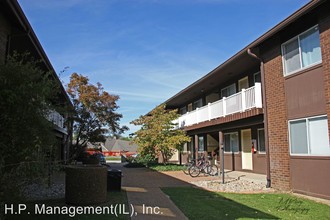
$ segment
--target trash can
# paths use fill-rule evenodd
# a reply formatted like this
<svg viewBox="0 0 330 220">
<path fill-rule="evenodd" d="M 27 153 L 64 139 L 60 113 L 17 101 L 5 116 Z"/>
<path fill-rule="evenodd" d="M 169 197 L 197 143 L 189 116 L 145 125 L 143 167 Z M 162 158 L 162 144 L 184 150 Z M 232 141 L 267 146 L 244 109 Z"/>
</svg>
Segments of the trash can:
<svg viewBox="0 0 330 220">
<path fill-rule="evenodd" d="M 107 178 L 107 191 L 121 191 L 121 185 L 122 171 L 117 169 L 108 169 Z"/>
</svg>

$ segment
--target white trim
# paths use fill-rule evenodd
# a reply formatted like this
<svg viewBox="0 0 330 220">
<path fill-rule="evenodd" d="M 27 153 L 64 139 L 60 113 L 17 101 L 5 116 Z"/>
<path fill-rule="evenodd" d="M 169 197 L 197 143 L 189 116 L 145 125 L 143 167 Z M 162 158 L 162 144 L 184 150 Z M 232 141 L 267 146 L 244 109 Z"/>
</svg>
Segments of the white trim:
<svg viewBox="0 0 330 220">
<path fill-rule="evenodd" d="M 304 70 L 312 67 L 322 63 L 322 59 L 321 61 L 313 63 L 314 64 L 310 64 L 310 65 L 297 70 L 293 71 L 286 75 L 283 76 L 286 77 L 287 77 L 296 73 L 300 72 Z"/>
<path fill-rule="evenodd" d="M 308 32 L 315 28 L 317 28 L 317 31 L 319 31 L 318 24 L 317 24 L 292 38 L 281 44 L 282 62 L 283 75 L 285 76 L 285 77 L 293 74 L 298 72 L 316 65 L 322 63 L 322 55 L 320 61 L 313 63 L 307 66 L 303 67 L 302 58 L 301 45 L 300 40 L 300 36 L 303 35 Z M 287 72 L 287 70 L 286 61 L 284 57 L 286 53 L 285 48 L 284 46 L 289 43 L 293 41 L 298 39 L 299 58 L 300 64 L 300 69 L 289 72 Z"/>
<path fill-rule="evenodd" d="M 316 27 L 318 27 L 318 24 L 315 25 L 308 29 L 295 36 L 283 43 L 281 44 L 283 45 L 290 42 L 291 41 L 292 41 L 299 36 L 304 34 Z"/>
<path fill-rule="evenodd" d="M 302 52 L 301 48 L 300 37 L 299 36 L 301 35 L 298 35 L 297 40 L 298 38 L 299 55 L 300 67 L 299 71 L 300 70 L 303 68 L 302 61 L 303 63 L 302 59 L 302 55 L 301 57 Z"/>
<path fill-rule="evenodd" d="M 253 155 L 251 147 L 251 145 L 244 145 L 246 150 L 247 149 L 249 150 L 246 152 L 243 151 L 243 143 L 246 139 L 244 137 L 244 133 L 248 132 L 247 133 L 249 134 L 250 142 L 252 139 L 252 129 L 250 128 L 247 129 L 244 129 L 240 130 L 240 134 L 241 134 L 240 138 L 241 142 L 241 150 L 242 158 L 241 156 L 242 168 L 244 170 L 254 170 L 253 167 Z"/>
<path fill-rule="evenodd" d="M 328 120 L 327 115 L 318 115 L 320 116 L 315 116 L 302 118 L 298 119 L 288 120 L 288 132 L 289 138 L 288 136 L 289 144 L 289 152 L 290 156 L 303 156 L 308 157 L 312 156 L 319 157 L 330 156 L 330 154 L 321 155 L 317 154 L 313 154 L 309 153 L 311 152 L 310 140 L 309 133 L 309 125 L 308 121 L 312 119 L 320 118 L 325 117 L 326 117 Z M 304 154 L 301 154 L 291 153 L 291 139 L 290 126 L 290 122 L 294 122 L 296 121 L 305 121 L 306 125 L 307 141 L 308 153 Z"/>
</svg>

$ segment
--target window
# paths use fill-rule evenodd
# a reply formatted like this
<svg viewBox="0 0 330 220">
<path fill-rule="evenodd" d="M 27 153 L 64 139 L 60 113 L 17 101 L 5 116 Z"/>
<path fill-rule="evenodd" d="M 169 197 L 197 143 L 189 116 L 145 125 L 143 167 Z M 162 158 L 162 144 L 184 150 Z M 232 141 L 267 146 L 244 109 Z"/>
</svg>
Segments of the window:
<svg viewBox="0 0 330 220">
<path fill-rule="evenodd" d="M 181 108 L 180 107 L 179 114 L 183 115 L 183 114 L 187 113 L 187 107 L 185 106 Z"/>
<path fill-rule="evenodd" d="M 289 75 L 299 70 L 318 63 L 322 61 L 321 55 L 320 42 L 319 31 L 318 26 L 316 26 L 295 37 L 282 45 L 282 49 L 284 69 L 284 74 Z"/>
<path fill-rule="evenodd" d="M 198 99 L 197 101 L 193 102 L 193 110 L 196 110 L 194 109 L 199 108 L 203 106 L 203 104 L 202 99 Z"/>
<path fill-rule="evenodd" d="M 322 117 L 317 117 L 302 119 L 291 121 L 289 121 L 290 150 L 291 154 L 316 155 L 330 155 L 330 150 L 328 128 L 328 121 L 327 116 L 320 116 Z"/>
<path fill-rule="evenodd" d="M 236 85 L 235 83 L 231 85 L 222 89 L 221 92 L 221 98 L 226 97 L 228 97 L 236 93 Z"/>
<path fill-rule="evenodd" d="M 265 153 L 265 136 L 264 129 L 258 129 L 258 151 L 264 153 Z"/>
<path fill-rule="evenodd" d="M 224 134 L 224 151 L 227 152 L 238 152 L 239 150 L 239 145 L 238 132 L 233 132 L 235 133 L 230 133 Z"/>
<path fill-rule="evenodd" d="M 192 103 L 188 104 L 188 112 L 192 111 L 193 110 Z"/>
<path fill-rule="evenodd" d="M 261 74 L 262 73 L 258 72 L 254 74 L 254 84 L 257 83 L 261 83 Z"/>
<path fill-rule="evenodd" d="M 203 152 L 204 150 L 204 137 L 203 136 L 199 136 L 198 139 L 198 150 L 199 152 Z"/>
<path fill-rule="evenodd" d="M 249 83 L 248 76 L 247 76 L 243 78 L 238 81 L 238 87 L 239 91 L 242 91 L 242 89 L 246 89 L 249 88 Z"/>
</svg>

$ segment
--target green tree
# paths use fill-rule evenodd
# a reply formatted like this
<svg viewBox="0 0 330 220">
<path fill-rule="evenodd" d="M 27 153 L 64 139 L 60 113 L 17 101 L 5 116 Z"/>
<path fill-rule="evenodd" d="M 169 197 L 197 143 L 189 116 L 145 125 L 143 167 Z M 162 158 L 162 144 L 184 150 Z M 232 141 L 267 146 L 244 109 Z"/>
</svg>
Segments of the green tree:
<svg viewBox="0 0 330 220">
<path fill-rule="evenodd" d="M 180 129 L 175 129 L 176 125 L 172 122 L 179 117 L 177 110 L 166 110 L 165 105 L 160 105 L 154 109 L 147 115 L 141 116 L 137 119 L 131 122 L 133 124 L 142 127 L 138 131 L 134 133 L 133 141 L 137 143 L 141 156 L 151 156 L 155 157 L 160 154 L 162 155 L 164 163 L 167 163 L 168 159 L 174 154 L 175 150 L 182 151 L 182 147 L 185 142 L 190 142 L 190 137 L 186 135 L 185 131 Z"/>
<path fill-rule="evenodd" d="M 52 131 L 53 127 L 52 123 L 46 119 L 50 110 L 55 108 L 52 100 L 57 96 L 56 91 L 58 91 L 56 84 L 51 73 L 46 73 L 39 68 L 40 62 L 31 61 L 28 55 L 19 55 L 15 54 L 7 59 L 5 63 L 0 65 L 0 164 L 0 197 L 8 199 L 19 193 L 19 186 L 37 176 L 42 177 L 44 164 L 47 159 L 45 155 L 51 153 L 54 149 L 55 137 Z M 2 197 L 1 192 L 5 194 Z"/>
<path fill-rule="evenodd" d="M 67 91 L 74 105 L 74 111 L 72 119 L 73 121 L 73 126 L 74 142 L 70 148 L 71 158 L 74 158 L 81 153 L 88 142 L 93 143 L 100 142 L 104 142 L 107 134 L 118 135 L 129 129 L 126 126 L 120 127 L 119 122 L 122 117 L 123 116 L 115 111 L 120 107 L 116 104 L 120 96 L 108 94 L 99 82 L 95 85 L 90 83 L 88 78 L 82 75 L 75 73 L 73 73 L 67 86 Z"/>
</svg>

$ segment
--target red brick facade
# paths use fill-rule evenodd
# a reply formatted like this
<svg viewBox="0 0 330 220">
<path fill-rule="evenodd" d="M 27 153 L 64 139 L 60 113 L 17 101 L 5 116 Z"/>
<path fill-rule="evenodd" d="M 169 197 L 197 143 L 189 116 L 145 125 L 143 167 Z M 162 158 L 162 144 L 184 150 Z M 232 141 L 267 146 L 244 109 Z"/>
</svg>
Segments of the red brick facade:
<svg viewBox="0 0 330 220">
<path fill-rule="evenodd" d="M 330 17 L 329 13 L 330 9 L 330 3 L 325 3 L 323 7 L 318 9 L 311 14 L 304 18 L 299 20 L 296 24 L 292 24 L 288 33 L 283 32 L 276 35 L 269 39 L 260 46 L 260 50 L 261 56 L 264 62 L 266 97 L 266 102 L 268 113 L 268 129 L 270 164 L 270 174 L 272 183 L 272 187 L 282 190 L 292 190 L 300 191 L 292 186 L 292 178 L 296 178 L 302 170 L 297 171 L 297 164 L 294 171 L 290 170 L 293 162 L 290 156 L 288 126 L 288 100 L 286 100 L 286 93 L 288 88 L 285 88 L 285 78 L 283 72 L 283 68 L 281 48 L 281 44 L 285 41 L 316 24 L 319 26 L 321 50 L 322 56 L 322 69 L 324 80 L 325 101 L 327 109 L 328 120 L 330 126 Z M 315 191 L 315 195 L 329 198 L 324 194 L 320 193 L 311 186 L 300 190 L 304 193 L 311 194 Z M 317 169 L 321 168 L 319 165 L 329 159 L 323 158 L 323 161 L 316 157 L 313 166 Z M 305 23 L 306 18 L 315 18 L 315 23 L 308 19 L 310 23 Z M 299 159 L 307 162 L 311 158 L 303 157 Z M 319 178 L 316 174 L 312 177 Z M 329 174 L 323 177 L 328 178 Z M 308 116 L 306 111 L 306 117 Z M 292 172 L 294 172 L 294 177 Z"/>
<path fill-rule="evenodd" d="M 330 10 L 329 5 L 323 9 L 323 12 L 320 17 L 319 27 L 320 33 L 320 39 L 322 58 L 322 65 L 324 77 L 324 84 L 325 92 L 326 104 L 328 119 L 328 124 L 330 125 L 330 19 L 329 10 Z M 330 132 L 330 126 L 329 127 L 329 134 Z"/>
<path fill-rule="evenodd" d="M 266 102 L 268 113 L 268 128 L 270 163 L 270 171 L 272 186 L 275 188 L 283 190 L 290 190 L 290 184 L 289 151 L 288 140 L 287 109 L 285 97 L 285 91 L 280 44 L 279 39 L 276 39 L 271 42 L 268 42 L 265 46 L 263 57 L 264 61 L 266 96 Z"/>
</svg>

